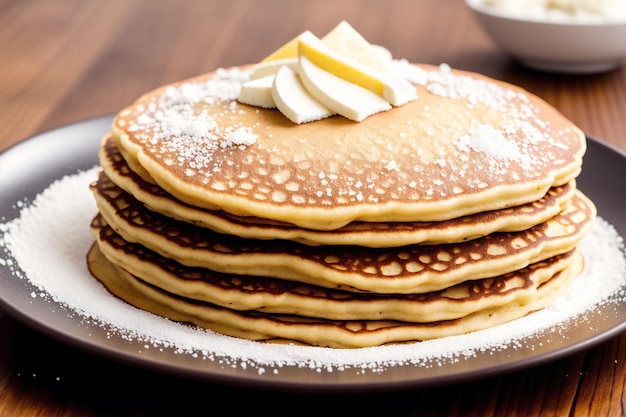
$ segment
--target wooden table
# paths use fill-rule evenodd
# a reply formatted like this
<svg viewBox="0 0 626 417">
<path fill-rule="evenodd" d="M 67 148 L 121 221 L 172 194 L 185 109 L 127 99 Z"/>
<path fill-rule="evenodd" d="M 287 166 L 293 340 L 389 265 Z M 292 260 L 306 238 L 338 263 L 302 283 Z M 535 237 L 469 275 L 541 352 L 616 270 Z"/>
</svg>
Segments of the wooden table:
<svg viewBox="0 0 626 417">
<path fill-rule="evenodd" d="M 52 1 L 0 0 L 0 150 L 41 131 L 99 115 L 110 114 L 153 87 L 224 66 L 255 62 L 306 28 L 320 35 L 345 18 L 370 41 L 387 46 L 395 55 L 414 62 L 443 63 L 519 84 L 550 102 L 591 135 L 626 151 L 626 67 L 604 74 L 581 76 L 552 75 L 524 70 L 499 52 L 478 26 L 461 0 L 396 0 L 389 2 L 370 0 L 322 0 L 300 1 L 278 0 L 187 0 L 181 1 L 151 0 L 58 0 Z M 584 352 L 539 367 L 472 382 L 420 390 L 370 394 L 352 393 L 339 396 L 286 393 L 237 389 L 159 374 L 91 355 L 39 334 L 0 311 L 0 416 L 132 416 L 203 415 L 228 406 L 230 414 L 277 415 L 375 415 L 552 416 L 623 415 L 626 404 L 626 333 Z"/>
</svg>

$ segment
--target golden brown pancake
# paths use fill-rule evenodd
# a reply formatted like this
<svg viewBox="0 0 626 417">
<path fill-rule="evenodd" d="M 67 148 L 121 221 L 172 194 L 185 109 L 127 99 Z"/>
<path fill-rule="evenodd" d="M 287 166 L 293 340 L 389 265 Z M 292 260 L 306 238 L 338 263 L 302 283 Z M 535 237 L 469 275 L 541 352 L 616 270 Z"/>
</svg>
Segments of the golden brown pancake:
<svg viewBox="0 0 626 417">
<path fill-rule="evenodd" d="M 187 322 L 228 335 L 254 340 L 266 340 L 344 348 L 352 348 L 376 346 L 383 344 L 425 340 L 467 333 L 495 326 L 524 316 L 548 305 L 583 269 L 583 259 L 577 253 L 573 254 L 574 262 L 568 267 L 557 272 L 537 289 L 533 297 L 524 301 L 516 301 L 500 306 L 477 311 L 459 319 L 425 323 L 384 320 L 327 320 L 287 314 L 270 314 L 257 311 L 239 311 L 192 299 L 178 296 L 151 285 L 109 262 L 94 245 L 89 253 L 88 260 L 90 270 L 112 293 L 136 307 L 176 321 Z M 522 276 L 532 275 L 531 269 L 527 269 L 516 273 Z M 534 271 L 542 270 L 543 266 L 535 266 Z"/>
<path fill-rule="evenodd" d="M 413 78 L 418 98 L 407 104 L 368 118 L 358 123 L 339 117 L 297 125 L 275 110 L 252 107 L 236 102 L 246 68 L 222 70 L 160 88 L 146 94 L 117 114 L 112 127 L 113 136 L 132 169 L 154 180 L 158 185 L 181 201 L 198 207 L 289 223 L 300 227 L 321 230 L 334 230 L 355 221 L 378 222 L 423 222 L 447 220 L 487 211 L 498 210 L 539 200 L 553 187 L 566 184 L 579 174 L 586 145 L 584 134 L 549 104 L 521 88 L 476 74 L 416 64 Z"/>
<path fill-rule="evenodd" d="M 537 288 L 559 271 L 568 267 L 576 259 L 572 251 L 529 266 L 524 272 L 518 271 L 492 278 L 467 281 L 442 290 L 423 294 L 387 294 L 361 293 L 325 288 L 289 280 L 214 272 L 205 268 L 188 267 L 158 254 L 138 244 L 127 242 L 104 223 L 100 217 L 95 217 L 92 228 L 99 250 L 109 261 L 142 280 L 172 294 L 236 310 L 254 310 L 275 314 L 289 314 L 338 320 L 394 320 L 412 322 L 430 322 L 460 318 L 475 312 L 505 305 L 514 302 L 525 303 L 536 296 Z"/>
<path fill-rule="evenodd" d="M 108 134 L 103 140 L 99 155 L 100 163 L 108 179 L 143 203 L 151 210 L 172 218 L 209 228 L 217 232 L 253 239 L 277 239 L 292 240 L 310 245 L 356 245 L 372 247 L 388 247 L 421 244 L 453 243 L 474 239 L 491 233 L 525 230 L 547 220 L 562 211 L 573 196 L 575 189 L 575 180 L 561 186 L 551 188 L 546 195 L 537 201 L 520 206 L 494 211 L 480 213 L 440 222 L 402 223 L 376 222 L 353 222 L 337 230 L 325 231 L 301 228 L 282 222 L 252 217 L 245 217 L 233 215 L 220 210 L 207 210 L 186 204 L 176 199 L 151 181 L 147 181 L 130 169 L 113 140 Z M 108 181 L 103 178 L 99 181 Z"/>
<path fill-rule="evenodd" d="M 216 271 L 244 275 L 250 274 L 288 279 L 330 288 L 340 288 L 381 293 L 422 293 L 438 290 L 468 280 L 498 276 L 569 251 L 575 247 L 588 231 L 595 216 L 595 206 L 578 190 L 570 205 L 562 212 L 545 222 L 521 232 L 494 233 L 479 239 L 460 243 L 441 245 L 414 245 L 390 248 L 370 248 L 354 246 L 309 246 L 290 241 L 279 240 L 265 241 L 240 238 L 216 233 L 204 228 L 175 220 L 145 209 L 144 205 L 101 176 L 101 180 L 92 186 L 100 214 L 109 225 L 127 241 L 140 243 L 147 248 L 187 266 L 202 267 Z"/>
</svg>

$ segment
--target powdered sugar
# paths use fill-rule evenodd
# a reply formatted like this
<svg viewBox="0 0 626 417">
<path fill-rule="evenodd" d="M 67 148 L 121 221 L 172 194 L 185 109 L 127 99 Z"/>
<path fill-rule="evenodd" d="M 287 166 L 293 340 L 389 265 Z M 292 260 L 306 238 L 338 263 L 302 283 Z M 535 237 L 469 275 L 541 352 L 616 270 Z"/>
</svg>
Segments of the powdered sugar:
<svg viewBox="0 0 626 417">
<path fill-rule="evenodd" d="M 108 293 L 86 270 L 85 255 L 93 240 L 87 227 L 97 209 L 87 185 L 97 176 L 95 169 L 67 177 L 53 183 L 31 203 L 15 202 L 22 209 L 18 218 L 0 224 L 0 248 L 6 249 L 6 256 L 0 258 L 0 265 L 9 266 L 12 273 L 36 287 L 31 297 L 45 299 L 62 305 L 84 318 L 84 322 L 113 328 L 111 337 L 141 341 L 144 349 L 173 348 L 180 354 L 203 360 L 229 361 L 231 365 L 244 368 L 256 367 L 259 374 L 270 372 L 276 373 L 286 366 L 310 368 L 322 373 L 354 369 L 383 371 L 389 367 L 406 364 L 431 367 L 489 350 L 528 348 L 524 343 L 524 337 L 553 326 L 557 326 L 601 303 L 625 302 L 626 261 L 623 241 L 612 226 L 600 218 L 581 246 L 586 259 L 586 271 L 575 282 L 570 292 L 564 295 L 549 308 L 509 324 L 471 334 L 418 343 L 362 349 L 335 349 L 258 343 L 220 335 L 178 324 L 133 308 Z M 58 239 L 60 235 L 73 237 L 69 239 Z"/>
<path fill-rule="evenodd" d="M 427 71 L 425 75 L 411 77 L 415 83 L 423 85 L 433 94 L 454 99 L 466 99 L 471 104 L 481 104 L 491 108 L 503 111 L 511 111 L 526 116 L 533 113 L 527 96 L 523 93 L 509 88 L 505 88 L 493 82 L 477 79 L 471 76 L 454 73 L 449 65 L 444 63 L 440 65 L 438 71 Z M 518 101 L 524 103 L 520 107 Z M 421 69 L 414 69 L 413 71 L 417 72 Z"/>
<path fill-rule="evenodd" d="M 479 105 L 503 115 L 503 119 L 493 122 L 497 128 L 493 128 L 490 124 L 473 120 L 468 134 L 462 136 L 455 142 L 464 159 L 470 150 L 482 153 L 486 162 L 480 166 L 483 172 L 499 178 L 510 169 L 513 163 L 517 164 L 523 172 L 524 177 L 533 177 L 546 166 L 553 166 L 555 161 L 559 160 L 559 151 L 566 151 L 572 144 L 565 139 L 565 134 L 571 133 L 569 128 L 562 130 L 555 129 L 546 121 L 537 115 L 540 111 L 537 105 L 526 92 L 505 84 L 459 72 L 453 71 L 450 66 L 444 63 L 435 71 L 411 64 L 407 61 L 399 60 L 394 62 L 394 70 L 412 82 L 423 87 L 434 95 L 466 103 L 465 107 L 470 111 Z M 463 167 L 456 167 L 455 172 L 464 172 Z"/>
<path fill-rule="evenodd" d="M 248 146 L 253 144 L 257 137 L 249 127 L 238 127 L 231 124 L 224 126 L 218 122 L 220 115 L 210 113 L 205 110 L 198 110 L 200 103 L 224 103 L 224 113 L 237 112 L 237 97 L 241 88 L 241 83 L 247 76 L 236 68 L 228 70 L 221 69 L 210 79 L 202 81 L 190 81 L 166 87 L 161 94 L 153 98 L 149 102 L 141 101 L 133 108 L 126 110 L 135 114 L 135 120 L 130 122 L 127 129 L 130 133 L 147 134 L 149 144 L 175 156 L 173 163 L 187 163 L 192 169 L 201 170 L 207 168 L 212 160 L 212 154 L 218 147 L 225 148 L 233 146 Z"/>
<path fill-rule="evenodd" d="M 524 157 L 514 142 L 505 139 L 501 132 L 488 125 L 480 125 L 471 135 L 467 135 L 461 138 L 457 145 L 461 150 L 466 151 L 470 148 L 475 151 L 483 152 L 493 157 L 505 160 L 516 160 L 521 161 Z"/>
<path fill-rule="evenodd" d="M 226 140 L 221 143 L 221 146 L 224 148 L 232 146 L 247 146 L 251 145 L 256 142 L 258 135 L 254 134 L 249 128 L 245 128 L 241 127 L 235 131 L 230 133 L 226 135 Z"/>
</svg>

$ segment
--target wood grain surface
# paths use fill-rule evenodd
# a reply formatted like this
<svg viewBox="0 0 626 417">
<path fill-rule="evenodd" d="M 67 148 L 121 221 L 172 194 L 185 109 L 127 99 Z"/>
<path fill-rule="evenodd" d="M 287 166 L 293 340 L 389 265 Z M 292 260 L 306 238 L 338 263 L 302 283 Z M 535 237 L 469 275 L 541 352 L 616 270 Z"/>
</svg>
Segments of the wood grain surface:
<svg viewBox="0 0 626 417">
<path fill-rule="evenodd" d="M 149 89 L 221 67 L 255 62 L 306 28 L 320 35 L 346 19 L 370 41 L 387 46 L 395 56 L 430 64 L 446 63 L 456 68 L 474 71 L 520 85 L 554 105 L 590 135 L 625 152 L 626 148 L 626 67 L 596 75 L 557 75 L 525 70 L 499 51 L 482 31 L 462 0 L 229 0 L 108 0 L 0 0 L 0 151 L 41 131 L 93 117 L 113 113 Z M 277 392 L 230 387 L 174 377 L 88 354 L 34 331 L 6 313 L 0 312 L 0 416 L 110 416 L 292 415 L 463 416 L 623 416 L 626 402 L 626 334 L 570 357 L 509 374 L 428 389 L 378 393 L 342 393 L 337 395 Z"/>
</svg>

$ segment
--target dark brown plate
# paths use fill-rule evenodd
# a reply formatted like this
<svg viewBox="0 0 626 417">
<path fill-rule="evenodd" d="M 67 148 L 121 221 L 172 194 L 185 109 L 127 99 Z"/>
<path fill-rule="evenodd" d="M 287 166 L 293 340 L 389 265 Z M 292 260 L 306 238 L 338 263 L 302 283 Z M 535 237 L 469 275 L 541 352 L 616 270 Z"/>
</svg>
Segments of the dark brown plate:
<svg viewBox="0 0 626 417">
<path fill-rule="evenodd" d="M 518 370 L 557 359 L 591 347 L 615 336 L 626 329 L 626 303 L 613 303 L 586 313 L 584 319 L 568 321 L 567 327 L 556 332 L 542 332 L 523 341 L 535 348 L 484 352 L 442 366 L 424 367 L 410 365 L 394 366 L 379 372 L 336 371 L 328 372 L 294 366 L 282 366 L 279 373 L 261 372 L 253 367 L 225 366 L 214 360 L 196 359 L 190 355 L 179 355 L 172 350 L 142 349 L 143 344 L 118 337 L 101 327 L 84 323 L 79 315 L 68 315 L 65 307 L 39 297 L 31 297 L 32 289 L 28 281 L 17 277 L 9 266 L 0 263 L 0 307 L 37 330 L 78 348 L 137 366 L 187 377 L 227 384 L 281 390 L 322 391 L 375 391 L 427 387 L 490 376 Z M 17 217 L 20 211 L 14 204 L 25 199 L 31 200 L 54 180 L 97 165 L 97 151 L 102 135 L 109 129 L 112 117 L 105 116 L 80 122 L 39 134 L 15 145 L 0 154 L 0 219 L 4 222 Z M 589 137 L 588 150 L 578 185 L 597 205 L 600 216 L 612 224 L 621 236 L 626 236 L 626 194 L 621 183 L 614 180 L 626 177 L 626 155 Z"/>
</svg>

